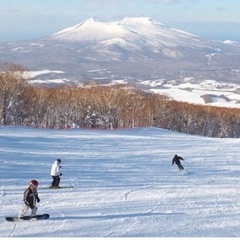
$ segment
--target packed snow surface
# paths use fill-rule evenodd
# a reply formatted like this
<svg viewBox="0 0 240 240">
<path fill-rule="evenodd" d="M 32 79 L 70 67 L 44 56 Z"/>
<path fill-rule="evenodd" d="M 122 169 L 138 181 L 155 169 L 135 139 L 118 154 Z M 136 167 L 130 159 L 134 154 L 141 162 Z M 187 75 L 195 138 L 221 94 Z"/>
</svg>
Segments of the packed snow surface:
<svg viewBox="0 0 240 240">
<path fill-rule="evenodd" d="M 140 128 L 104 131 L 98 130 L 73 129 L 69 130 L 50 130 L 11 126 L 0 126 L 0 183 L 1 188 L 0 209 L 0 237 L 108 237 L 239 237 L 240 195 L 239 176 L 240 178 L 239 149 L 240 139 L 216 139 L 187 135 L 156 128 Z M 23 191 L 28 187 L 30 179 L 37 179 L 40 184 L 38 190 L 41 201 L 38 205 L 38 213 L 50 213 L 50 220 L 10 222 L 5 221 L 5 216 L 16 216 L 22 206 Z M 52 180 L 50 174 L 51 165 L 58 157 L 62 160 L 62 176 L 60 185 L 65 186 L 70 185 L 74 188 L 58 189 L 47 189 Z M 180 172 L 176 165 L 172 165 L 172 158 L 176 153 L 184 158 L 183 165 L 185 169 Z"/>
</svg>

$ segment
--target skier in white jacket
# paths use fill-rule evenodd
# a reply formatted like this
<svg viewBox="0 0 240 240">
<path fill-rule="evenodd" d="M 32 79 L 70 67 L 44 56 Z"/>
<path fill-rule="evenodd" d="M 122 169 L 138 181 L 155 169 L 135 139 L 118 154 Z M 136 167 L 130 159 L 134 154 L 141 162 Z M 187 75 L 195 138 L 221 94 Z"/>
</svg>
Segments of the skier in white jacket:
<svg viewBox="0 0 240 240">
<path fill-rule="evenodd" d="M 51 175 L 53 179 L 52 184 L 52 186 L 50 187 L 55 188 L 59 188 L 60 178 L 61 175 L 62 177 L 62 174 L 60 170 L 61 166 L 60 167 L 61 160 L 59 159 L 57 159 L 52 165 L 51 171 Z"/>
</svg>

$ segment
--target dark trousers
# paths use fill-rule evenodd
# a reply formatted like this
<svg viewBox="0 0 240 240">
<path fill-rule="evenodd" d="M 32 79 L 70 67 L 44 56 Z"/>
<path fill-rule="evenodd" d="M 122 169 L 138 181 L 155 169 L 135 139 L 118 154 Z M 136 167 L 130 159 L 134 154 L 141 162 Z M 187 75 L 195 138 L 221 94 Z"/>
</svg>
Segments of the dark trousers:
<svg viewBox="0 0 240 240">
<path fill-rule="evenodd" d="M 52 176 L 53 180 L 52 182 L 52 186 L 56 186 L 54 187 L 59 186 L 60 181 L 60 177 L 58 176 Z"/>
<path fill-rule="evenodd" d="M 182 163 L 177 164 L 179 169 L 179 170 L 183 170 L 184 168 L 181 164 Z"/>
</svg>

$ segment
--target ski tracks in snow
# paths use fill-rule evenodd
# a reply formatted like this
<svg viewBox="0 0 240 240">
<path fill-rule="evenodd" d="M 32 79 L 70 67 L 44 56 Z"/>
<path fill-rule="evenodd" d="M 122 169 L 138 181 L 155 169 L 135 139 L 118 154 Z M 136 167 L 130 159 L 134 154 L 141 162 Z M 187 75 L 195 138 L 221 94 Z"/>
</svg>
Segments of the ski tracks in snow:
<svg viewBox="0 0 240 240">
<path fill-rule="evenodd" d="M 68 225 L 67 220 L 63 211 L 58 210 L 58 205 L 61 204 L 61 199 L 66 199 L 67 196 L 69 196 L 69 190 L 66 191 L 65 189 L 54 189 L 53 192 L 49 191 L 50 192 L 49 194 L 45 194 L 49 200 L 46 201 L 46 197 L 45 196 L 44 202 L 45 202 L 43 206 L 47 209 L 49 209 L 50 217 L 48 221 L 49 224 L 47 224 L 46 229 L 46 231 L 48 231 L 52 233 L 56 233 L 56 236 L 59 236 L 58 232 L 62 232 L 60 231 L 66 229 L 67 225 Z M 58 225 L 49 223 L 49 221 L 54 221 L 56 220 L 61 220 Z M 55 206 L 56 204 L 56 208 Z"/>
</svg>

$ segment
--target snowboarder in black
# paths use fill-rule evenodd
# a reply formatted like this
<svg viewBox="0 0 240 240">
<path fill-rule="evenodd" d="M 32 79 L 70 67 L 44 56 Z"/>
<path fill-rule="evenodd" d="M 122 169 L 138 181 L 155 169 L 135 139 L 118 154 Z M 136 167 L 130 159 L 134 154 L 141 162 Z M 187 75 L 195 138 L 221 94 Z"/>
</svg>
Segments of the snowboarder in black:
<svg viewBox="0 0 240 240">
<path fill-rule="evenodd" d="M 180 171 L 184 169 L 184 168 L 181 164 L 180 160 L 184 160 L 184 159 L 176 154 L 173 159 L 172 161 L 172 165 L 175 163 L 178 167 Z"/>
</svg>

